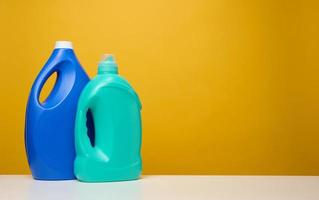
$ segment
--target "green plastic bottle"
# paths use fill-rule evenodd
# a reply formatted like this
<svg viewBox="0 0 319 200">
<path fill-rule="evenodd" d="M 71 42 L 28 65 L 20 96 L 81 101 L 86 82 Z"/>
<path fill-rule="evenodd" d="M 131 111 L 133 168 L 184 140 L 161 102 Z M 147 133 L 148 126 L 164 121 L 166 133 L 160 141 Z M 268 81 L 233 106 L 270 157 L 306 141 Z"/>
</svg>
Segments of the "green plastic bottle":
<svg viewBox="0 0 319 200">
<path fill-rule="evenodd" d="M 122 181 L 138 179 L 141 173 L 142 165 L 140 153 L 141 145 L 141 114 L 140 116 L 141 104 L 139 98 L 128 82 L 122 77 L 118 75 L 118 67 L 112 55 L 106 55 L 103 60 L 99 63 L 97 76 L 90 81 L 83 90 L 79 99 L 75 125 L 75 135 L 76 157 L 74 167 L 74 172 L 77 179 L 86 182 L 97 182 Z M 89 127 L 89 114 L 92 115 L 94 127 Z"/>
</svg>

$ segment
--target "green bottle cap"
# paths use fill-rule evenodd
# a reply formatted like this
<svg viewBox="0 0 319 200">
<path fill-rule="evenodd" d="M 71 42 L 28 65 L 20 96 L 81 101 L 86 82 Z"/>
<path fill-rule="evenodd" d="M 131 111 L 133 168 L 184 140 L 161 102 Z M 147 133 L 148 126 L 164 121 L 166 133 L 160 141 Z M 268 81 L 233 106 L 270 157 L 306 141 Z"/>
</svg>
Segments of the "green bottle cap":
<svg viewBox="0 0 319 200">
<path fill-rule="evenodd" d="M 117 74 L 118 72 L 118 68 L 117 63 L 116 63 L 113 55 L 109 54 L 105 54 L 102 59 L 98 66 L 98 74 L 110 73 Z"/>
</svg>

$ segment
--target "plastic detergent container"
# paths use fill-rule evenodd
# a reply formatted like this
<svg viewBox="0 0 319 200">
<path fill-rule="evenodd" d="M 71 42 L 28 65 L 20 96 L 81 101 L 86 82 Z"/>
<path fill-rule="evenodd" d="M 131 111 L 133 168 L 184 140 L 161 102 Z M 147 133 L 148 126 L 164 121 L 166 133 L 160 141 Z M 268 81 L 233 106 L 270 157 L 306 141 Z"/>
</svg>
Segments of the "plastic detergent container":
<svg viewBox="0 0 319 200">
<path fill-rule="evenodd" d="M 75 117 L 78 99 L 82 90 L 89 80 L 89 78 L 79 63 L 73 50 L 72 43 L 67 41 L 58 41 L 50 57 L 38 75 L 32 87 L 27 104 L 25 126 L 25 146 L 29 164 L 32 174 L 35 179 L 48 180 L 58 180 L 75 179 L 73 168 L 75 156 L 74 137 L 74 127 Z M 49 77 L 56 72 L 57 74 L 57 79 L 51 92 L 44 102 L 40 102 L 39 98 L 42 88 Z"/>
<path fill-rule="evenodd" d="M 140 152 L 141 146 L 141 117 L 140 113 L 141 105 L 140 101 L 136 93 L 127 81 L 118 74 L 118 68 L 112 55 L 107 55 L 99 64 L 97 76 L 88 83 L 81 94 L 78 105 L 75 127 L 76 158 L 74 167 L 75 175 L 80 181 L 89 182 L 120 181 L 137 179 L 140 176 L 142 167 Z M 88 116 L 92 116 L 94 124 L 94 133 L 91 132 L 87 122 Z"/>
</svg>

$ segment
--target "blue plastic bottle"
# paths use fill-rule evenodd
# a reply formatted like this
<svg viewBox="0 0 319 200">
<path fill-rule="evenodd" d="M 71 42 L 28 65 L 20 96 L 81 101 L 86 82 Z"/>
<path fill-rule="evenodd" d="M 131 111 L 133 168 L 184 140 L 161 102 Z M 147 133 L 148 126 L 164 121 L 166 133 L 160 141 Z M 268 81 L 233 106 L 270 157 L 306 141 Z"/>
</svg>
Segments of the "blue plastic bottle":
<svg viewBox="0 0 319 200">
<path fill-rule="evenodd" d="M 88 82 L 89 78 L 79 63 L 73 50 L 72 43 L 67 41 L 58 41 L 52 54 L 49 59 L 40 72 L 35 81 L 32 87 L 27 105 L 25 127 L 25 146 L 29 164 L 33 177 L 40 180 L 61 180 L 74 179 L 73 165 L 75 157 L 74 136 L 74 127 L 77 104 L 81 91 Z M 39 96 L 43 86 L 47 80 L 54 72 L 57 72 L 57 80 L 50 94 L 42 104 L 39 100 Z"/>
</svg>

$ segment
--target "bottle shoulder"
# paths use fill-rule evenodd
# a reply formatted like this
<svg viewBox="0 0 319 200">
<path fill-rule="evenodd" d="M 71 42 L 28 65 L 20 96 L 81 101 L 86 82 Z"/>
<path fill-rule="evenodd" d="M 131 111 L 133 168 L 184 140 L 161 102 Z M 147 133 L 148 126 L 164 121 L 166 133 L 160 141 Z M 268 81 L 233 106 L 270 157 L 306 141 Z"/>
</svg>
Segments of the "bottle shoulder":
<svg viewBox="0 0 319 200">
<path fill-rule="evenodd" d="M 106 75 L 102 74 L 104 75 L 98 75 L 91 80 L 86 86 L 83 91 L 81 96 L 85 96 L 87 98 L 93 98 L 99 94 L 102 91 L 106 89 L 113 88 L 121 90 L 123 90 L 134 97 L 140 106 L 141 104 L 139 98 L 137 94 L 133 88 L 125 78 L 119 75 L 115 74 L 110 74 Z"/>
<path fill-rule="evenodd" d="M 54 69 L 58 71 L 61 67 L 65 67 L 66 66 L 69 68 L 79 69 L 81 66 L 81 65 L 72 49 L 54 49 L 47 61 L 46 62 L 43 66 L 41 70 L 42 71 L 46 71 Z"/>
</svg>

